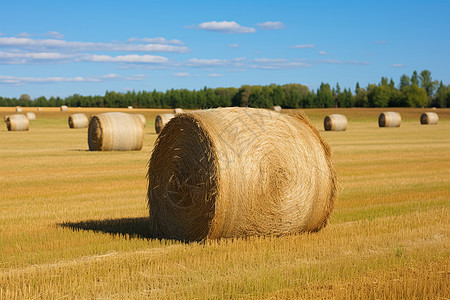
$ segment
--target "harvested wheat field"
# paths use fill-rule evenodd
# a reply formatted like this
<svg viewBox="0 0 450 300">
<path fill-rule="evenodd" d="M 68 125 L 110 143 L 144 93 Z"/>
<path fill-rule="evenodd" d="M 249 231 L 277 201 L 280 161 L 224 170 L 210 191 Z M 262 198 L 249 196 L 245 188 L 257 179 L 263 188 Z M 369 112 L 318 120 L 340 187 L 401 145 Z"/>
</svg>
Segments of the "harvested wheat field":
<svg viewBox="0 0 450 300">
<path fill-rule="evenodd" d="M 147 178 L 148 164 L 157 135 L 153 126 L 144 127 L 144 147 L 139 151 L 88 151 L 87 129 L 71 130 L 67 125 L 68 116 L 75 113 L 94 115 L 109 112 L 129 112 L 128 109 L 103 109 L 72 108 L 68 111 L 60 111 L 60 107 L 36 109 L 23 107 L 23 112 L 34 111 L 37 117 L 30 131 L 8 131 L 5 125 L 0 130 L 0 299 L 241 299 L 449 299 L 450 245 L 450 109 L 436 109 L 440 121 L 435 126 L 422 126 L 418 120 L 425 109 L 395 108 L 402 116 L 401 127 L 378 128 L 378 116 L 386 109 L 309 109 L 304 111 L 332 150 L 334 166 L 339 180 L 339 196 L 326 226 L 320 232 L 210 240 L 188 243 L 175 240 L 159 240 L 150 234 L 147 200 Z M 329 132 L 323 130 L 324 117 L 331 114 L 344 114 L 349 124 L 347 131 Z M 173 111 L 167 110 L 133 109 L 133 113 L 144 115 L 149 124 L 153 124 L 157 115 Z M 0 108 L 0 117 L 15 114 L 13 108 Z M 285 108 L 281 114 L 291 112 Z"/>
</svg>

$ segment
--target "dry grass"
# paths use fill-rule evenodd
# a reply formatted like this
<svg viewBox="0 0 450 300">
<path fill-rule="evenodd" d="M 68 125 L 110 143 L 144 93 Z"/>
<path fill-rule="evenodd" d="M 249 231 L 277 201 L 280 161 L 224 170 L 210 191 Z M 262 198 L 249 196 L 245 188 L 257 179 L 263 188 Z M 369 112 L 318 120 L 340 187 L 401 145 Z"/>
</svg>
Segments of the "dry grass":
<svg viewBox="0 0 450 300">
<path fill-rule="evenodd" d="M 90 114 L 120 110 L 72 108 L 68 113 L 43 107 L 29 132 L 6 132 L 6 126 L 0 127 L 0 140 L 5 141 L 0 148 L 0 299 L 46 299 L 69 298 L 87 299 L 98 298 L 119 299 L 228 298 L 239 299 L 449 299 L 449 283 L 450 125 L 450 109 L 437 111 L 441 120 L 434 126 L 421 126 L 419 120 L 422 109 L 395 109 L 402 114 L 402 127 L 387 130 L 378 127 L 377 118 L 382 109 L 305 110 L 307 114 L 332 148 L 341 185 L 341 192 L 328 226 L 318 233 L 293 236 L 238 239 L 186 244 L 178 242 L 147 239 L 148 212 L 145 201 L 147 161 L 157 135 L 151 125 L 145 128 L 144 150 L 133 152 L 88 152 L 87 130 L 69 130 L 66 117 L 75 112 Z M 330 113 L 341 113 L 347 116 L 349 126 L 346 132 L 326 132 L 322 130 L 323 118 Z M 170 110 L 137 110 L 152 124 L 156 115 Z M 15 108 L 0 109 L 0 117 L 14 112 Z M 24 112 L 37 109 L 24 108 Z"/>
</svg>

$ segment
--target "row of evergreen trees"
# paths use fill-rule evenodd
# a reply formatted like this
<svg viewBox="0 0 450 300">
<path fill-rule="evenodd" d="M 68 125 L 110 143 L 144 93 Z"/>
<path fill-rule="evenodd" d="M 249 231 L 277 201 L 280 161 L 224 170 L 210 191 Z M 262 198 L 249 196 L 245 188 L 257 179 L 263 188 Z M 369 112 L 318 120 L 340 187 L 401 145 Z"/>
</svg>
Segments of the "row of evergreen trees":
<svg viewBox="0 0 450 300">
<path fill-rule="evenodd" d="M 430 71 L 425 70 L 418 74 L 415 70 L 411 77 L 406 75 L 401 76 L 399 86 L 395 85 L 393 80 L 382 76 L 380 84 L 370 84 L 365 88 L 361 88 L 358 82 L 353 93 L 350 89 L 341 89 L 338 83 L 335 88 L 323 82 L 317 90 L 311 90 L 306 86 L 299 84 L 295 84 L 259 86 L 244 85 L 239 88 L 204 88 L 200 90 L 172 89 L 165 92 L 155 91 L 130 91 L 126 93 L 119 93 L 107 90 L 104 96 L 84 96 L 77 94 L 64 98 L 56 97 L 47 98 L 43 96 L 33 100 L 25 93 L 18 98 L 6 98 L 0 97 L 0 106 L 23 106 L 52 107 L 64 105 L 72 107 L 123 107 L 132 106 L 138 108 L 207 108 L 233 106 L 243 106 L 267 108 L 278 105 L 284 108 L 318 108 L 341 107 L 441 107 L 450 107 L 450 86 L 432 79 Z"/>
</svg>

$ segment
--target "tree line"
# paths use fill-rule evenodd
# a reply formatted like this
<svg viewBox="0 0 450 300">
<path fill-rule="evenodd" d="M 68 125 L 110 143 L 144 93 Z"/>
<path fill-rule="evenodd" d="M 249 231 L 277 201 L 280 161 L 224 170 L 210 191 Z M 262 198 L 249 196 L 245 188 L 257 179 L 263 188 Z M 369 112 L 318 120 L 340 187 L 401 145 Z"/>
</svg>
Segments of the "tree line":
<svg viewBox="0 0 450 300">
<path fill-rule="evenodd" d="M 129 91 L 125 93 L 120 93 L 113 91 L 106 91 L 104 96 L 84 96 L 77 94 L 64 98 L 56 97 L 47 98 L 43 96 L 32 100 L 29 95 L 23 94 L 18 98 L 10 98 L 0 97 L 0 106 L 12 106 L 57 107 L 63 105 L 71 107 L 125 107 L 132 106 L 136 108 L 208 108 L 234 106 L 242 106 L 268 108 L 278 105 L 284 108 L 320 108 L 343 107 L 437 107 L 441 108 L 450 107 L 450 85 L 444 85 L 442 81 L 433 80 L 430 71 L 424 69 L 419 75 L 415 70 L 411 76 L 402 75 L 399 84 L 395 84 L 392 78 L 382 77 L 379 84 L 369 84 L 364 89 L 357 82 L 354 91 L 346 88 L 341 89 L 338 82 L 334 88 L 327 83 L 322 83 L 317 90 L 310 90 L 307 86 L 300 84 L 289 84 L 281 85 L 273 84 L 264 86 L 256 85 L 244 85 L 239 88 L 230 87 L 226 88 L 204 88 L 199 90 L 173 89 L 164 92 L 158 91 Z"/>
</svg>

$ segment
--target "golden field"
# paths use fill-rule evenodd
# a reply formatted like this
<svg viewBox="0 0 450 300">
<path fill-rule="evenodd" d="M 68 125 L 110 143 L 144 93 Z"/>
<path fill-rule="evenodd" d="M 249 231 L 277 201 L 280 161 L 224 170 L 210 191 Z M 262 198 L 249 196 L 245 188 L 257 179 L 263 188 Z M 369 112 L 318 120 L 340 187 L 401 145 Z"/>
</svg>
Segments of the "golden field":
<svg viewBox="0 0 450 300">
<path fill-rule="evenodd" d="M 34 108 L 23 108 L 24 112 L 33 111 L 38 119 L 30 122 L 29 132 L 8 132 L 4 123 L 0 129 L 0 299 L 416 299 L 449 299 L 450 251 L 449 220 L 450 192 L 450 109 L 308 109 L 304 111 L 331 146 L 340 183 L 340 195 L 327 227 L 317 233 L 278 237 L 256 237 L 195 243 L 150 239 L 147 228 L 146 181 L 147 163 L 156 138 L 154 120 L 157 114 L 173 110 L 70 108 L 68 112 L 60 112 L 58 108 L 45 108 L 39 112 Z M 144 114 L 147 120 L 143 150 L 131 152 L 88 152 L 87 129 L 69 129 L 67 119 L 70 114 L 81 112 L 89 115 L 108 111 L 119 111 Z M 322 120 L 329 113 L 342 113 L 348 117 L 348 129 L 344 132 L 324 132 Z M 378 114 L 384 111 L 400 111 L 403 121 L 399 128 L 378 128 Z M 424 111 L 436 111 L 440 118 L 438 125 L 420 125 L 419 116 Z M 14 113 L 15 108 L 0 108 L 0 117 Z"/>
</svg>

